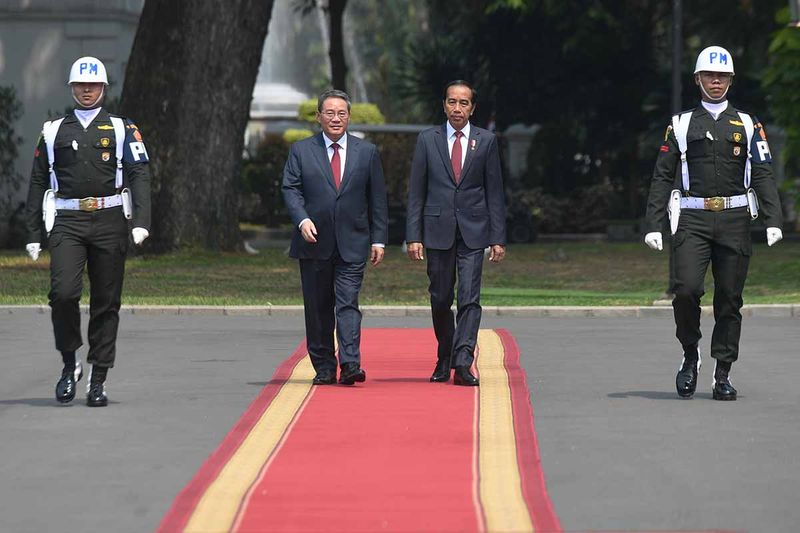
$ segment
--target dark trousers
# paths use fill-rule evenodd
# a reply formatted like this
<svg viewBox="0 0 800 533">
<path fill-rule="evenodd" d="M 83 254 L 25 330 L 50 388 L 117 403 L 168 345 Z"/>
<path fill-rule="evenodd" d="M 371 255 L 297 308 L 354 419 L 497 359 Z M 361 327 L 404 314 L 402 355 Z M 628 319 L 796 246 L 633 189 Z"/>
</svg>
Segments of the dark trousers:
<svg viewBox="0 0 800 533">
<path fill-rule="evenodd" d="M 335 372 L 337 363 L 335 352 L 333 333 L 335 327 L 339 345 L 339 364 L 352 363 L 360 363 L 360 338 L 362 314 L 359 309 L 358 296 L 362 283 L 366 262 L 352 263 L 343 261 L 336 250 L 330 259 L 321 260 L 311 259 L 300 259 L 299 263 L 304 304 L 307 347 L 312 364 L 317 372 L 328 370 Z"/>
<path fill-rule="evenodd" d="M 472 365 L 482 311 L 480 303 L 480 292 L 484 249 L 471 249 L 466 246 L 458 232 L 454 246 L 447 250 L 427 249 L 427 271 L 430 282 L 429 288 L 433 325 L 438 344 L 438 359 L 443 360 L 450 360 L 453 367 Z M 457 311 L 455 322 L 451 307 L 454 300 L 454 288 L 458 272 Z"/>
<path fill-rule="evenodd" d="M 127 221 L 123 216 L 121 208 L 111 208 L 90 213 L 77 211 L 60 210 L 49 239 L 51 259 L 51 288 L 49 298 L 57 351 L 75 351 L 82 345 L 79 304 L 83 286 L 83 274 L 87 266 L 90 285 L 90 315 L 88 329 L 89 352 L 87 358 L 88 363 L 104 367 L 114 367 L 124 269 L 128 240 Z"/>
<path fill-rule="evenodd" d="M 752 251 L 749 216 L 744 209 L 735 209 L 718 212 L 687 209 L 682 211 L 678 230 L 672 240 L 674 259 L 674 286 L 675 296 L 673 303 L 677 338 L 685 349 L 696 346 L 701 338 L 700 325 L 700 300 L 704 293 L 704 278 L 710 262 L 714 283 L 714 299 L 713 303 L 715 322 L 711 343 L 711 356 L 721 361 L 734 362 L 738 357 L 742 318 L 740 310 L 743 304 L 742 295 Z"/>
</svg>

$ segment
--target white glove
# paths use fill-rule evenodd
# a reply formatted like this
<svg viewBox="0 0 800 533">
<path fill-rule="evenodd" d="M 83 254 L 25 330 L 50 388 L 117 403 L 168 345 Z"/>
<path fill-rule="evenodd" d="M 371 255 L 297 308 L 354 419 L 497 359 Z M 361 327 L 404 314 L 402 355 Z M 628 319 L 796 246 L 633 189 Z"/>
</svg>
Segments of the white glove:
<svg viewBox="0 0 800 533">
<path fill-rule="evenodd" d="M 650 232 L 645 235 L 644 241 L 646 245 L 650 248 L 654 250 L 661 251 L 663 248 L 663 243 L 662 236 L 661 232 Z"/>
<path fill-rule="evenodd" d="M 782 231 L 781 229 L 773 227 L 768 227 L 766 231 L 767 242 L 768 246 L 772 246 L 783 238 Z"/>
<path fill-rule="evenodd" d="M 37 243 L 30 243 L 26 244 L 26 251 L 30 257 L 33 261 L 37 261 L 41 251 L 40 243 L 36 242 Z"/>
<path fill-rule="evenodd" d="M 145 239 L 149 237 L 149 233 L 148 230 L 140 227 L 136 227 L 132 229 L 132 235 L 135 245 L 141 245 Z"/>
</svg>

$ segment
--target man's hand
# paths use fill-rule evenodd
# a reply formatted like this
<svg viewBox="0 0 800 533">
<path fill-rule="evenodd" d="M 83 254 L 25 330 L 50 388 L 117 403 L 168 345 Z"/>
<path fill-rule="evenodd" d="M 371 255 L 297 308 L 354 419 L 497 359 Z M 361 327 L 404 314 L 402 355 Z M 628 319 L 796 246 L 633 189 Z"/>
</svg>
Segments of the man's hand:
<svg viewBox="0 0 800 533">
<path fill-rule="evenodd" d="M 768 246 L 772 246 L 783 238 L 782 231 L 781 229 L 774 227 L 770 227 L 766 229 L 766 234 L 767 242 Z"/>
<path fill-rule="evenodd" d="M 41 251 L 40 243 L 36 242 L 34 243 L 30 243 L 26 244 L 26 251 L 30 257 L 33 261 L 37 261 Z"/>
<path fill-rule="evenodd" d="M 644 241 L 647 246 L 653 250 L 661 251 L 663 249 L 663 245 L 662 234 L 659 232 L 650 232 L 645 235 Z"/>
<path fill-rule="evenodd" d="M 316 228 L 313 222 L 309 219 L 303 222 L 300 227 L 300 231 L 303 238 L 306 242 L 313 243 L 317 242 L 316 236 L 317 232 Z"/>
<path fill-rule="evenodd" d="M 489 261 L 499 263 L 504 259 L 505 255 L 505 246 L 501 245 L 492 245 L 490 251 L 489 257 Z"/>
<path fill-rule="evenodd" d="M 136 245 L 141 245 L 145 239 L 149 237 L 149 232 L 146 228 L 136 227 L 132 229 L 132 234 L 133 240 Z"/>
<path fill-rule="evenodd" d="M 384 247 L 378 246 L 371 246 L 370 262 L 373 266 L 377 266 L 383 260 L 385 251 Z"/>
<path fill-rule="evenodd" d="M 424 253 L 423 255 L 424 248 L 422 242 L 412 242 L 407 244 L 407 253 L 410 259 L 416 261 L 420 261 L 424 259 Z"/>
</svg>

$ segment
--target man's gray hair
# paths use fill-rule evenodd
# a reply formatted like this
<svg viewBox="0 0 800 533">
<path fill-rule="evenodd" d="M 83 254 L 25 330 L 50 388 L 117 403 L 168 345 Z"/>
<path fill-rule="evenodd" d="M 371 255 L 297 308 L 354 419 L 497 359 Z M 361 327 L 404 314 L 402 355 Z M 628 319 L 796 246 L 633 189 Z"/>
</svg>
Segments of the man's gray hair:
<svg viewBox="0 0 800 533">
<path fill-rule="evenodd" d="M 351 108 L 351 103 L 349 95 L 344 91 L 333 89 L 324 91 L 319 97 L 318 100 L 317 111 L 320 112 L 322 111 L 322 107 L 325 101 L 329 98 L 340 98 L 344 100 L 347 104 L 348 113 Z"/>
</svg>

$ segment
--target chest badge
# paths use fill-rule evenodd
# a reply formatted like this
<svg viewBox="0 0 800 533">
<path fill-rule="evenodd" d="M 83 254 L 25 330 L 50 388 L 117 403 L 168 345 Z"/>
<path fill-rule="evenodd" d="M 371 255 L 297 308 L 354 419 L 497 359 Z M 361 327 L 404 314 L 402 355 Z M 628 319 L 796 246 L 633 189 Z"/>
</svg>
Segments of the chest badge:
<svg viewBox="0 0 800 533">
<path fill-rule="evenodd" d="M 105 148 L 109 146 L 110 144 L 110 139 L 105 137 L 104 137 L 100 139 L 100 143 L 101 147 Z"/>
<path fill-rule="evenodd" d="M 102 152 L 101 157 L 102 161 L 106 162 L 109 161 L 111 156 L 110 152 Z"/>
<path fill-rule="evenodd" d="M 733 155 L 735 156 L 739 156 L 741 152 L 741 147 L 739 146 L 735 146 L 733 149 Z"/>
<path fill-rule="evenodd" d="M 733 135 L 733 140 L 738 143 L 739 142 L 740 142 L 742 138 L 742 134 L 738 132 L 734 132 Z"/>
</svg>

